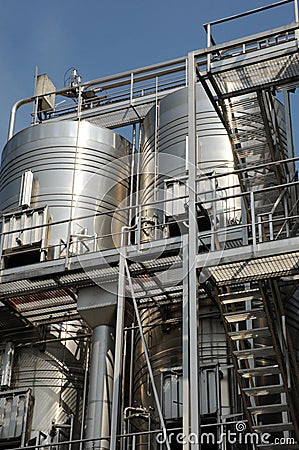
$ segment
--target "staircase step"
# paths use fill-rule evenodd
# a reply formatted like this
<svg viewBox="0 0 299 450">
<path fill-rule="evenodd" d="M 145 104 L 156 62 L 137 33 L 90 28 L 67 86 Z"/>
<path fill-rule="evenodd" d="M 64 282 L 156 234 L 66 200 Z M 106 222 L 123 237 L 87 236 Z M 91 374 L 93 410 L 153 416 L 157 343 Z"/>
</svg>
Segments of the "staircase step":
<svg viewBox="0 0 299 450">
<path fill-rule="evenodd" d="M 271 366 L 267 366 L 259 367 L 244 369 L 239 369 L 238 372 L 243 378 L 247 378 L 259 376 L 265 376 L 277 374 L 280 374 L 280 370 L 278 366 L 279 365 L 273 365 Z"/>
<path fill-rule="evenodd" d="M 253 427 L 254 431 L 264 433 L 281 432 L 286 431 L 290 431 L 294 430 L 294 427 L 292 423 L 278 423 L 274 424 L 258 425 L 253 425 Z"/>
<path fill-rule="evenodd" d="M 290 410 L 287 404 L 271 404 L 269 405 L 262 405 L 250 407 L 247 407 L 248 411 L 252 414 L 261 415 L 259 414 L 264 414 L 277 413 Z"/>
<path fill-rule="evenodd" d="M 253 290 L 236 292 L 224 294 L 220 295 L 219 298 L 222 304 L 229 304 L 248 301 L 253 300 L 261 300 L 261 294 L 258 288 Z"/>
<path fill-rule="evenodd" d="M 224 314 L 224 316 L 229 323 L 233 323 L 241 321 L 248 320 L 265 317 L 265 313 L 263 309 L 259 308 L 258 309 L 244 310 Z"/>
<path fill-rule="evenodd" d="M 243 391 L 247 396 L 261 396 L 275 394 L 280 394 L 285 392 L 284 386 L 280 385 L 264 385 L 266 386 L 262 386 L 250 388 L 244 388 Z"/>
<path fill-rule="evenodd" d="M 233 340 L 238 340 L 255 338 L 260 337 L 267 337 L 271 336 L 270 330 L 267 328 L 254 328 L 256 329 L 245 330 L 230 332 L 228 334 L 232 341 Z"/>
<path fill-rule="evenodd" d="M 260 348 L 255 348 L 242 350 L 234 351 L 233 354 L 239 359 L 246 359 L 258 357 L 274 356 L 275 352 L 273 347 L 258 347 Z"/>
</svg>

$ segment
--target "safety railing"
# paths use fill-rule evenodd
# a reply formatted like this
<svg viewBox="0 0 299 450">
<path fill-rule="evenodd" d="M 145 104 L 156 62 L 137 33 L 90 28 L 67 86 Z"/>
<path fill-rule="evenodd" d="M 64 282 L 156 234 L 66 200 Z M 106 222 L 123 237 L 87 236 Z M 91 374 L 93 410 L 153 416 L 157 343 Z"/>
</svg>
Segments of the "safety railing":
<svg viewBox="0 0 299 450">
<path fill-rule="evenodd" d="M 8 136 L 8 140 L 14 135 L 15 129 L 16 114 L 20 107 L 29 103 L 33 103 L 32 124 L 40 123 L 47 120 L 67 117 L 74 118 L 87 117 L 96 115 L 100 113 L 99 109 L 117 109 L 122 103 L 126 107 L 133 106 L 137 102 L 143 104 L 162 96 L 174 89 L 176 89 L 186 85 L 186 58 L 179 58 L 174 60 L 114 75 L 93 80 L 66 87 L 52 92 L 48 92 L 46 96 L 55 95 L 55 105 L 53 109 L 42 109 L 42 97 L 35 96 L 17 101 L 11 111 L 11 115 Z"/>
<path fill-rule="evenodd" d="M 241 13 L 226 17 L 207 23 L 203 25 L 206 32 L 207 38 L 207 48 L 217 44 L 216 43 L 212 34 L 212 27 L 216 26 L 252 15 L 258 14 L 265 11 L 272 10 L 272 9 L 292 3 L 293 7 L 294 16 L 290 19 L 298 24 L 299 20 L 298 7 L 298 0 L 282 0 L 277 2 L 273 3 Z M 277 44 L 277 41 L 274 36 L 274 40 Z"/>
<path fill-rule="evenodd" d="M 243 434 L 244 443 L 253 444 L 259 440 L 257 433 L 250 433 L 247 429 L 247 421 L 242 413 L 239 413 L 228 416 L 224 416 L 222 422 L 214 422 L 210 424 L 203 424 L 200 428 L 200 435 L 196 436 L 194 433 L 184 436 L 182 428 L 168 426 L 166 436 L 162 429 L 158 429 L 141 431 L 136 431 L 117 435 L 117 440 L 118 448 L 125 450 L 137 450 L 155 448 L 162 450 L 166 449 L 166 441 L 170 444 L 184 445 L 184 442 L 191 444 L 201 443 L 203 445 L 218 445 L 224 450 L 230 441 L 229 437 L 231 434 L 231 439 L 238 434 Z M 10 450 L 69 450 L 77 448 L 80 450 L 100 450 L 102 441 L 106 444 L 110 441 L 111 436 L 106 436 L 90 439 L 75 439 L 58 442 L 48 437 L 43 434 L 45 443 L 12 448 Z"/>
<path fill-rule="evenodd" d="M 211 252 L 221 249 L 240 247 L 251 244 L 255 249 L 259 243 L 284 239 L 298 235 L 299 231 L 299 182 L 295 176 L 294 181 L 249 192 L 241 192 L 237 177 L 253 170 L 250 168 L 210 175 L 198 174 L 197 185 L 197 215 L 199 246 L 199 252 Z M 114 232 L 98 235 L 94 232 L 90 234 L 80 223 L 91 217 L 98 220 L 105 216 L 114 217 L 123 221 L 128 217 L 132 219 L 128 243 L 141 251 L 149 242 L 169 239 L 188 233 L 188 193 L 187 178 L 181 177 L 178 181 L 186 184 L 186 194 L 172 197 L 166 196 L 157 200 L 141 204 L 114 209 L 108 209 L 74 218 L 22 228 L 2 231 L 1 238 L 1 249 L 2 268 L 6 267 L 5 261 L 18 254 L 29 255 L 32 250 L 38 250 L 41 259 L 32 261 L 32 263 L 47 260 L 64 259 L 68 262 L 71 257 L 118 247 L 122 233 L 121 226 L 116 227 Z M 12 242 L 14 239 L 6 239 L 10 235 L 17 236 L 29 231 L 40 230 L 40 233 L 30 233 L 40 235 L 45 228 L 52 235 L 60 235 L 62 228 L 64 234 L 58 241 L 45 245 L 47 238 L 45 237 L 43 247 L 38 248 L 16 242 L 14 247 L 8 248 L 3 247 L 3 242 Z M 146 210 L 155 210 L 159 211 L 164 210 L 164 215 L 152 214 L 152 218 L 147 216 Z M 294 164 L 299 158 L 286 159 L 275 164 Z M 175 180 L 166 180 L 166 184 L 175 182 Z M 174 211 L 178 208 L 178 214 L 168 212 Z M 78 231 L 74 232 L 76 224 Z M 269 198 L 273 199 L 269 205 Z"/>
</svg>

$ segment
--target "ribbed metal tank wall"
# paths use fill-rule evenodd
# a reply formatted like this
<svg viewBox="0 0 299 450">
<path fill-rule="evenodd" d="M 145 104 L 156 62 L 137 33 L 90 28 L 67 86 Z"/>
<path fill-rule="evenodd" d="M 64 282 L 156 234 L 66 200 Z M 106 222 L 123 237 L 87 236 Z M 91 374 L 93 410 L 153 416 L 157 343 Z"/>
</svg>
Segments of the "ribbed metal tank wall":
<svg viewBox="0 0 299 450">
<path fill-rule="evenodd" d="M 181 405 L 183 392 L 181 380 L 182 370 L 182 341 L 181 304 L 168 307 L 163 318 L 161 314 L 161 309 L 147 310 L 142 310 L 141 317 L 157 389 L 159 393 L 165 419 L 167 423 L 179 425 L 182 415 L 182 409 Z M 217 308 L 207 299 L 201 299 L 199 305 L 199 320 L 198 353 L 200 369 L 200 390 L 201 412 L 202 418 L 206 418 L 211 421 L 231 413 L 234 397 L 234 385 L 231 378 L 230 372 L 227 367 L 228 361 L 228 355 L 225 334 L 220 318 L 220 314 Z M 143 408 L 151 414 L 154 419 L 158 420 L 157 412 L 147 368 L 144 352 L 141 341 L 140 336 L 136 334 L 135 343 L 133 397 L 133 403 Z M 135 419 L 134 425 L 145 431 L 148 425 L 144 421 Z M 171 397 L 175 390 L 177 398 Z M 170 380 L 169 375 L 175 375 L 174 379 Z M 176 386 L 169 386 L 175 381 Z"/>
<path fill-rule="evenodd" d="M 84 341 L 75 339 L 78 332 L 83 331 L 80 322 L 51 326 L 48 338 L 53 339 L 57 336 L 61 337 L 61 342 L 51 342 L 30 348 L 19 347 L 15 352 L 11 389 L 20 390 L 31 389 L 34 400 L 33 414 L 30 439 L 37 438 L 40 443 L 53 442 L 60 440 L 67 440 L 71 437 L 79 439 L 80 431 L 80 420 L 82 412 L 82 403 L 84 379 L 84 367 L 86 356 L 86 346 Z M 63 341 L 63 337 L 69 340 L 72 336 L 74 340 Z M 64 432 L 62 436 L 58 435 L 60 431 Z"/>
<path fill-rule="evenodd" d="M 107 215 L 95 217 L 95 213 L 101 213 L 108 209 L 116 210 L 122 202 L 124 206 L 128 191 L 129 161 L 126 157 L 129 153 L 129 142 L 117 134 L 107 129 L 100 128 L 85 121 L 62 121 L 39 124 L 21 131 L 9 141 L 3 151 L 0 180 L 0 210 L 5 213 L 19 209 L 19 199 L 22 174 L 27 170 L 33 171 L 33 182 L 30 208 L 39 208 L 47 205 L 52 223 L 59 221 L 67 221 L 59 225 L 52 225 L 48 238 L 49 248 L 55 246 L 55 257 L 59 256 L 59 247 L 62 242 L 67 242 L 68 228 L 67 220 L 72 219 L 71 235 L 98 235 L 98 249 L 110 248 L 118 244 L 121 226 L 127 223 L 127 213 L 118 210 L 113 216 Z M 116 233 L 115 237 L 111 238 L 111 233 Z"/>
<path fill-rule="evenodd" d="M 165 97 L 159 102 L 158 107 L 154 107 L 144 119 L 140 174 L 141 172 L 140 190 L 141 188 L 140 201 L 144 205 L 157 199 L 162 200 L 164 196 L 164 181 L 171 178 L 182 177 L 186 175 L 186 138 L 188 134 L 188 91 L 186 87 Z M 213 107 L 202 86 L 198 83 L 196 91 L 196 124 L 198 144 L 197 161 L 198 173 L 202 178 L 199 187 L 199 191 L 208 190 L 213 188 L 212 184 L 204 175 L 222 174 L 233 170 L 234 163 L 230 143 L 225 129 Z M 240 218 L 240 202 L 231 199 L 226 206 L 226 221 L 233 221 Z M 227 176 L 218 179 L 218 188 L 225 188 L 239 184 L 236 176 Z M 143 209 L 143 215 L 151 219 L 154 214 L 158 214 L 160 223 L 163 218 L 163 211 L 150 207 Z M 238 188 L 223 191 L 224 196 L 238 192 Z M 203 197 L 204 201 L 210 197 Z"/>
</svg>

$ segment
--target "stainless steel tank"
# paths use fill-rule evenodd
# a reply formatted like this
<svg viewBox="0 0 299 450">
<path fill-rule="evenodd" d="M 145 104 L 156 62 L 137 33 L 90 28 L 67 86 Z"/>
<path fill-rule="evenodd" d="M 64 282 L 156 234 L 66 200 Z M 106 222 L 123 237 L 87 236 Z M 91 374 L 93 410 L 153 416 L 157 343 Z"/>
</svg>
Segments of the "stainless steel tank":
<svg viewBox="0 0 299 450">
<path fill-rule="evenodd" d="M 140 202 L 145 205 L 150 202 L 173 196 L 173 191 L 167 192 L 166 181 L 175 178 L 181 178 L 186 176 L 186 153 L 188 129 L 188 107 L 187 88 L 183 88 L 165 97 L 159 102 L 158 107 L 154 107 L 144 119 L 140 174 Z M 241 213 L 240 208 L 240 201 L 233 199 L 221 202 L 220 198 L 239 192 L 237 176 L 232 175 L 219 178 L 217 183 L 207 177 L 214 175 L 221 175 L 233 170 L 234 164 L 230 142 L 224 127 L 213 107 L 202 86 L 198 84 L 196 90 L 196 101 L 197 105 L 196 116 L 197 144 L 198 149 L 197 156 L 197 165 L 199 181 L 198 186 L 198 199 L 203 205 L 204 210 L 208 211 L 208 216 L 212 217 L 212 204 L 208 202 L 213 193 L 205 194 L 203 192 L 218 188 L 219 201 L 215 207 L 218 224 L 234 223 L 240 220 Z M 160 206 L 156 207 L 145 207 L 143 211 L 144 221 L 154 222 L 153 217 L 157 215 L 160 223 L 171 216 L 171 211 L 167 211 L 167 207 Z M 180 206 L 177 215 L 184 212 Z M 179 188 L 180 195 L 184 195 L 184 190 Z"/>
<path fill-rule="evenodd" d="M 14 391 L 30 389 L 34 400 L 32 423 L 30 429 L 30 439 L 35 443 L 53 443 L 80 437 L 80 420 L 82 412 L 82 403 L 84 379 L 84 366 L 86 359 L 86 351 L 87 347 L 84 340 L 76 339 L 82 330 L 82 325 L 78 322 L 71 322 L 62 324 L 50 325 L 47 336 L 49 342 L 39 345 L 23 347 L 19 346 L 15 352 L 11 387 Z"/>
<path fill-rule="evenodd" d="M 121 203 L 124 207 L 128 191 L 129 162 L 127 157 L 130 146 L 129 142 L 117 134 L 107 129 L 100 128 L 85 121 L 63 121 L 39 124 L 26 129 L 15 135 L 7 144 L 3 151 L 0 178 L 0 208 L 7 218 L 6 230 L 13 230 L 11 217 L 14 218 L 16 230 L 25 224 L 29 226 L 50 223 L 47 233 L 33 234 L 24 233 L 7 235 L 4 248 L 10 249 L 18 246 L 20 251 L 22 247 L 33 245 L 34 238 L 37 242 L 43 238 L 47 251 L 47 257 L 59 257 L 64 253 L 69 231 L 71 235 L 71 244 L 70 251 L 77 252 L 80 245 L 82 251 L 109 248 L 118 245 L 121 226 L 127 223 L 127 213 L 117 210 L 116 213 L 104 214 L 106 210 L 116 210 Z M 20 192 L 22 177 L 26 171 L 31 171 L 33 176 L 28 185 L 22 188 L 30 192 L 26 206 L 20 204 Z M 30 214 L 31 210 L 43 212 L 42 218 Z M 70 229 L 68 221 L 72 220 Z"/>
<path fill-rule="evenodd" d="M 182 401 L 183 395 L 182 372 L 182 339 L 181 304 L 170 305 L 163 311 L 158 307 L 149 311 L 145 309 L 140 312 L 156 386 L 159 394 L 165 421 L 168 426 L 176 428 L 182 426 Z M 200 405 L 202 421 L 211 425 L 230 414 L 232 410 L 234 391 L 233 387 L 232 372 L 228 367 L 227 347 L 225 334 L 218 309 L 209 299 L 201 298 L 199 306 L 199 320 L 198 353 L 200 372 Z M 150 415 L 153 424 L 159 422 L 157 411 L 140 336 L 136 334 L 135 342 L 133 397 L 133 404 L 138 410 L 136 416 L 132 416 L 132 423 L 141 431 L 146 431 L 149 426 L 147 419 Z M 149 440 L 144 436 L 138 444 L 142 445 Z"/>
</svg>

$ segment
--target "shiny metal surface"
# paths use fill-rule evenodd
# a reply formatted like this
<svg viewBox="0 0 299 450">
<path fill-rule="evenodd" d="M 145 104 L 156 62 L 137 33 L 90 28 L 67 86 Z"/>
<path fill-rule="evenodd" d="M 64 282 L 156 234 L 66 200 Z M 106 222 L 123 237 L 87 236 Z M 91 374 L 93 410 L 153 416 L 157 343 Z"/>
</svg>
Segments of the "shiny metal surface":
<svg viewBox="0 0 299 450">
<path fill-rule="evenodd" d="M 164 318 L 158 308 L 141 311 L 141 317 L 157 388 L 160 393 L 163 410 L 166 420 L 172 423 L 179 421 L 182 417 L 182 410 L 178 405 L 171 404 L 182 397 L 182 384 L 179 380 L 182 375 L 181 371 L 182 363 L 182 340 L 181 305 L 177 304 L 167 308 L 164 312 Z M 233 403 L 232 396 L 232 382 L 227 365 L 227 349 L 225 333 L 216 308 L 210 301 L 202 300 L 199 306 L 199 323 L 198 352 L 200 367 L 200 383 L 201 415 L 223 416 L 230 414 Z M 156 418 L 156 410 L 144 354 L 138 333 L 135 342 L 133 403 L 143 408 L 147 411 L 152 411 L 153 418 Z M 177 381 L 177 387 L 169 387 L 169 375 L 176 375 Z M 141 421 L 134 424 L 144 430 L 147 426 Z M 177 399 L 172 399 L 173 389 L 177 389 Z"/>
<path fill-rule="evenodd" d="M 0 211 L 6 213 L 20 209 L 18 206 L 22 174 L 27 170 L 33 171 L 33 184 L 30 208 L 38 208 L 47 205 L 52 222 L 72 220 L 71 232 L 74 252 L 83 236 L 99 237 L 97 243 L 99 249 L 112 247 L 118 243 L 118 236 L 113 240 L 110 235 L 119 232 L 121 227 L 127 220 L 127 214 L 118 210 L 113 219 L 107 215 L 95 217 L 95 213 L 100 213 L 108 209 L 115 209 L 121 204 L 125 206 L 128 188 L 129 161 L 125 158 L 129 153 L 129 142 L 110 130 L 97 127 L 86 121 L 65 121 L 39 124 L 26 129 L 14 136 L 7 144 L 3 151 L 0 180 Z M 49 246 L 59 246 L 61 253 L 68 238 L 68 222 L 57 226 L 52 225 L 49 235 Z M 87 246 L 94 245 L 87 241 Z"/>
<path fill-rule="evenodd" d="M 16 351 L 13 372 L 12 389 L 30 389 L 34 400 L 34 404 L 30 439 L 37 438 L 43 432 L 47 443 L 53 431 L 54 443 L 59 437 L 59 430 L 65 428 L 64 441 L 72 435 L 78 437 L 80 414 L 81 416 L 84 367 L 84 348 L 80 342 L 68 340 L 59 342 L 47 343 L 41 348 L 20 348 Z M 80 329 L 81 326 L 68 324 L 67 326 L 61 326 L 60 336 L 67 338 Z M 58 325 L 52 329 L 51 338 L 55 337 L 55 328 L 60 329 Z M 73 422 L 72 431 L 68 426 Z"/>
<path fill-rule="evenodd" d="M 186 176 L 187 172 L 186 161 L 186 138 L 188 134 L 187 93 L 187 88 L 183 88 L 161 99 L 158 106 L 158 110 L 154 107 L 145 118 L 140 170 L 141 176 L 140 186 L 141 190 L 141 203 L 153 202 L 155 198 L 162 200 L 165 196 L 164 184 L 165 180 Z M 197 108 L 196 115 L 197 139 L 198 144 L 197 163 L 197 173 L 201 180 L 198 185 L 198 198 L 200 202 L 207 202 L 212 194 L 203 195 L 203 191 L 214 189 L 211 181 L 207 179 L 207 175 L 227 173 L 233 169 L 234 163 L 230 143 L 225 129 L 201 85 L 198 83 L 196 93 Z M 221 209 L 225 210 L 225 220 L 233 222 L 240 219 L 240 202 L 230 198 L 225 205 L 218 205 L 217 218 L 223 223 L 221 216 Z M 238 192 L 238 188 L 226 188 L 238 184 L 237 176 L 230 176 L 219 178 L 218 187 L 218 196 L 226 196 Z M 143 215 L 152 218 L 156 213 L 161 223 L 164 212 L 162 206 L 160 211 L 150 207 L 143 210 Z M 211 205 L 203 203 L 204 209 L 211 210 Z"/>
</svg>

